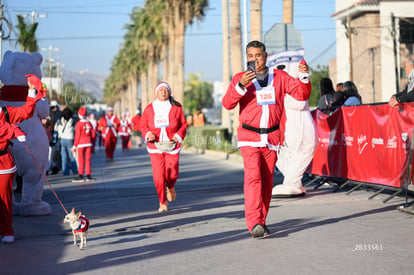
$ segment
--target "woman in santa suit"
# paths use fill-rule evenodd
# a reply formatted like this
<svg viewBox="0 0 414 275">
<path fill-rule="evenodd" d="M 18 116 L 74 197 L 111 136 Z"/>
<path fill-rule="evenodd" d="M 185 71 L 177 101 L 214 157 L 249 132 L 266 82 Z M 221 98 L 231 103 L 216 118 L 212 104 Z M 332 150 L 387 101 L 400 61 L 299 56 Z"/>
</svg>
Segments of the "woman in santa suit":
<svg viewBox="0 0 414 275">
<path fill-rule="evenodd" d="M 168 206 L 167 199 L 170 203 L 176 199 L 176 193 L 174 187 L 179 175 L 179 154 L 181 149 L 181 145 L 186 135 L 187 125 L 181 105 L 171 96 L 171 88 L 169 84 L 165 82 L 160 82 L 155 89 L 156 99 L 145 108 L 141 120 L 141 130 L 144 137 L 147 142 L 147 150 L 149 154 L 153 171 L 153 178 L 159 199 L 159 212 L 164 212 L 168 210 Z M 171 145 L 171 148 L 162 148 L 164 144 Z"/>
</svg>

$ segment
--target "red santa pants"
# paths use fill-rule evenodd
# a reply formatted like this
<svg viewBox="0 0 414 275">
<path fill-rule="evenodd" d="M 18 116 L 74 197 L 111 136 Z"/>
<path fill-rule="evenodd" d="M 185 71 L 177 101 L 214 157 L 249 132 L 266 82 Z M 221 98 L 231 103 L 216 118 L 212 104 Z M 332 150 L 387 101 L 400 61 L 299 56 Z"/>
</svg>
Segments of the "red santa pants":
<svg viewBox="0 0 414 275">
<path fill-rule="evenodd" d="M 114 152 L 116 147 L 117 141 L 117 137 L 112 135 L 107 135 L 104 139 L 105 148 L 106 154 L 106 158 L 109 159 L 113 159 L 114 155 Z"/>
<path fill-rule="evenodd" d="M 153 178 L 155 186 L 159 199 L 159 203 L 165 204 L 167 200 L 166 197 L 166 187 L 173 188 L 178 178 L 179 172 L 179 154 L 172 154 L 164 153 L 160 154 L 156 153 L 151 153 L 150 156 L 153 173 Z"/>
<path fill-rule="evenodd" d="M 276 151 L 271 150 L 266 147 L 256 147 L 244 146 L 246 147 L 239 147 L 244 161 L 244 183 L 245 205 L 245 215 L 247 227 L 250 232 L 255 225 L 258 224 L 265 225 L 265 222 L 268 212 L 272 194 L 273 182 L 273 177 L 277 156 Z"/>
<path fill-rule="evenodd" d="M 78 165 L 79 163 L 78 171 L 79 175 L 84 175 L 84 171 L 85 173 L 85 175 L 91 175 L 91 163 L 92 147 L 83 147 L 77 149 L 78 151 Z"/>
<path fill-rule="evenodd" d="M 15 173 L 9 174 L 0 174 L 0 195 L 1 199 L 0 206 L 0 235 L 5 236 L 14 235 L 12 224 L 12 189 Z"/>
<path fill-rule="evenodd" d="M 124 136 L 121 136 L 122 144 L 122 149 L 124 150 L 128 149 L 128 144 L 130 140 L 130 136 L 128 135 Z"/>
</svg>

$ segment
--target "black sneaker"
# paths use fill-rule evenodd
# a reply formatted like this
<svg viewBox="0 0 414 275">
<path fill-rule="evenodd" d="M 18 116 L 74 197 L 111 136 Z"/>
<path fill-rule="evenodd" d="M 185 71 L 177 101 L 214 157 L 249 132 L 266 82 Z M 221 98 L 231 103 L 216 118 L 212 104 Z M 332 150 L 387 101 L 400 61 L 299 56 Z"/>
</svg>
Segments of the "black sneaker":
<svg viewBox="0 0 414 275">
<path fill-rule="evenodd" d="M 95 179 L 96 178 L 92 178 L 91 175 L 86 175 L 86 181 L 94 181 Z"/>
<path fill-rule="evenodd" d="M 72 182 L 83 182 L 84 180 L 83 175 L 79 175 L 78 177 L 72 180 Z"/>
<path fill-rule="evenodd" d="M 265 236 L 264 235 L 265 231 L 264 227 L 260 224 L 256 224 L 253 228 L 251 233 L 253 238 L 257 238 Z"/>
</svg>

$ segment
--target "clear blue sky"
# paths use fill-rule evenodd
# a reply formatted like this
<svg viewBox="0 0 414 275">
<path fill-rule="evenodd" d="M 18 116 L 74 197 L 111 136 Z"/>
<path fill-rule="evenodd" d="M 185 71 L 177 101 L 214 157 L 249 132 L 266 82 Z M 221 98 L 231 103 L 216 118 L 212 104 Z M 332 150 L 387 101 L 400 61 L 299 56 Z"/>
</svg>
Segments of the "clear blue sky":
<svg viewBox="0 0 414 275">
<path fill-rule="evenodd" d="M 130 15 L 134 6 L 143 6 L 146 1 L 116 0 L 74 0 L 68 1 L 46 0 L 1 0 L 4 6 L 4 15 L 14 26 L 17 22 L 17 14 L 29 15 L 33 12 L 39 15 L 47 14 L 47 17 L 35 17 L 34 20 L 39 23 L 37 36 L 40 48 L 59 48 L 59 56 L 54 52 L 54 59 L 59 58 L 65 70 L 76 71 L 87 70 L 94 73 L 109 74 L 112 61 L 123 41 L 123 36 L 126 32 L 125 25 L 130 23 Z M 294 0 L 294 16 L 293 23 L 303 36 L 303 42 L 306 53 L 305 58 L 312 67 L 319 65 L 328 65 L 329 59 L 335 56 L 335 21 L 329 16 L 335 12 L 335 0 Z M 186 34 L 185 73 L 200 73 L 205 80 L 221 80 L 221 70 L 222 48 L 221 35 L 222 31 L 221 22 L 221 0 L 209 0 L 210 8 L 201 22 L 196 22 L 188 28 Z M 282 16 L 283 0 L 263 0 L 263 31 L 267 32 L 274 24 L 282 22 Z M 16 33 L 12 32 L 10 40 L 2 41 L 2 51 L 9 49 L 16 51 L 20 50 L 15 45 Z M 48 59 L 48 51 L 41 51 L 44 59 Z M 8 33 L 7 29 L 3 26 L 4 32 Z M 26 20 L 33 20 L 30 15 Z"/>
</svg>

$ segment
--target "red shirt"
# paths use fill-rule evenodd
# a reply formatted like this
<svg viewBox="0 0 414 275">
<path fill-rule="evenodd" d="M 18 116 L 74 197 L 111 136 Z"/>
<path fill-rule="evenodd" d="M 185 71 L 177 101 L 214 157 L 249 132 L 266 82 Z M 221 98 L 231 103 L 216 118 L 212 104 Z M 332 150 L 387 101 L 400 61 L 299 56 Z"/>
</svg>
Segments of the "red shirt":
<svg viewBox="0 0 414 275">
<path fill-rule="evenodd" d="M 136 115 L 132 118 L 131 123 L 132 121 L 133 130 L 136 131 L 140 131 L 141 129 L 140 125 L 141 121 L 141 115 Z"/>
</svg>

